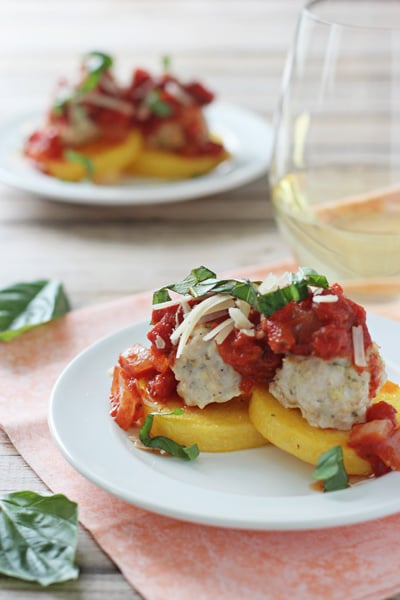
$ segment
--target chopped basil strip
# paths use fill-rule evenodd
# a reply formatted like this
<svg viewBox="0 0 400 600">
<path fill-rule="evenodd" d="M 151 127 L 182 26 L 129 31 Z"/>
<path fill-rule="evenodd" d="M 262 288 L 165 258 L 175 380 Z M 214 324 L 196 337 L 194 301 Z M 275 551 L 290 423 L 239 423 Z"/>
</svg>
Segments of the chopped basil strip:
<svg viewBox="0 0 400 600">
<path fill-rule="evenodd" d="M 79 86 L 78 91 L 83 93 L 91 91 L 98 85 L 103 73 L 113 65 L 113 59 L 107 54 L 98 51 L 94 51 L 87 54 L 84 61 L 84 65 L 87 72 L 86 76 Z"/>
<path fill-rule="evenodd" d="M 344 489 L 349 486 L 348 478 L 343 461 L 343 451 L 341 446 L 336 446 L 323 453 L 319 458 L 313 476 L 314 479 L 322 481 L 326 492 Z"/>
<path fill-rule="evenodd" d="M 168 290 L 174 291 L 182 295 L 189 294 L 198 299 L 210 293 L 228 294 L 245 301 L 267 317 L 287 304 L 292 301 L 298 302 L 307 298 L 310 292 L 308 286 L 324 288 L 330 287 L 326 277 L 317 273 L 311 268 L 300 268 L 298 272 L 290 274 L 289 285 L 261 295 L 258 290 L 260 282 L 252 282 L 248 280 L 241 280 L 229 279 L 225 280 L 217 279 L 215 273 L 203 266 L 193 270 L 183 281 L 166 286 L 153 294 L 153 304 L 157 304 L 171 300 Z"/>
<path fill-rule="evenodd" d="M 56 280 L 39 280 L 31 282 L 15 284 L 0 290 L 0 341 L 9 341 L 26 331 L 34 327 L 48 322 L 64 314 L 70 310 L 70 305 L 61 283 Z"/>
<path fill-rule="evenodd" d="M 178 409 L 167 413 L 152 413 L 146 416 L 144 424 L 139 432 L 139 440 L 147 447 L 163 450 L 165 452 L 173 456 L 186 460 L 192 460 L 198 457 L 199 451 L 197 444 L 194 444 L 190 446 L 183 446 L 164 436 L 157 436 L 151 437 L 150 434 L 155 414 L 159 416 L 170 414 L 182 414 L 184 409 Z"/>
<path fill-rule="evenodd" d="M 92 160 L 84 154 L 71 150 L 66 150 L 64 153 L 65 160 L 82 165 L 85 170 L 88 179 L 92 179 L 94 172 L 94 166 Z"/>
<path fill-rule="evenodd" d="M 168 285 L 155 292 L 153 296 L 153 304 L 157 304 L 171 300 L 168 290 L 176 292 L 183 295 L 190 294 L 195 297 L 199 294 L 194 291 L 199 283 L 209 279 L 216 279 L 216 274 L 205 267 L 201 266 L 200 267 L 193 269 L 189 275 L 183 280 L 177 283 Z M 215 285 L 213 282 L 211 286 Z"/>
<path fill-rule="evenodd" d="M 171 115 L 172 109 L 170 105 L 161 99 L 160 94 L 158 90 L 153 90 L 149 92 L 146 98 L 146 105 L 156 116 L 161 117 L 167 117 Z"/>
<path fill-rule="evenodd" d="M 309 290 L 306 282 L 303 281 L 298 283 L 293 283 L 288 286 L 276 290 L 259 296 L 258 301 L 259 311 L 268 317 L 287 304 L 292 301 L 298 302 L 307 298 L 309 294 Z"/>
<path fill-rule="evenodd" d="M 42 496 L 32 491 L 21 491 L 0 496 L 0 574 L 28 581 L 35 581 L 43 586 L 78 578 L 78 569 L 74 564 L 78 533 L 78 513 L 77 504 L 60 494 L 48 496 Z"/>
</svg>

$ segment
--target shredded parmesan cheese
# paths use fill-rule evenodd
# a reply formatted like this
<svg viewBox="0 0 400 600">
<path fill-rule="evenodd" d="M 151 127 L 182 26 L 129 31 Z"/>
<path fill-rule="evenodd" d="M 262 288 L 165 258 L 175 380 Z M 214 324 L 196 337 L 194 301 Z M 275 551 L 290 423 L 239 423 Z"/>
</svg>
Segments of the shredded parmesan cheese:
<svg viewBox="0 0 400 600">
<path fill-rule="evenodd" d="M 278 286 L 278 278 L 274 275 L 271 272 L 263 281 L 260 285 L 258 289 L 259 293 L 263 294 L 271 292 L 276 290 Z"/>
<path fill-rule="evenodd" d="M 233 325 L 233 321 L 231 317 L 226 319 L 220 323 L 210 331 L 203 337 L 203 341 L 207 342 L 215 337 L 222 331 L 229 326 Z"/>
<path fill-rule="evenodd" d="M 104 107 L 109 108 L 125 114 L 129 116 L 134 113 L 133 105 L 118 98 L 96 92 L 89 92 L 79 99 L 83 99 L 95 105 Z"/>
<path fill-rule="evenodd" d="M 313 302 L 318 304 L 321 303 L 333 303 L 338 301 L 338 296 L 334 294 L 328 294 L 324 295 L 321 295 L 313 296 Z"/>
<path fill-rule="evenodd" d="M 361 325 L 357 326 L 352 326 L 352 332 L 353 346 L 354 364 L 360 367 L 366 367 L 367 363 L 365 354 L 363 329 Z"/>
<path fill-rule="evenodd" d="M 183 349 L 189 338 L 193 330 L 199 322 L 202 317 L 206 315 L 223 309 L 227 309 L 235 305 L 233 298 L 218 294 L 217 295 L 209 297 L 193 307 L 191 311 L 186 315 L 184 319 L 171 335 L 171 342 L 174 344 L 178 343 L 176 355 L 177 359 L 181 356 Z"/>
<path fill-rule="evenodd" d="M 230 316 L 234 323 L 236 328 L 241 329 L 245 328 L 250 329 L 254 326 L 249 320 L 246 315 L 242 312 L 240 308 L 236 307 L 231 307 L 228 311 Z"/>
</svg>

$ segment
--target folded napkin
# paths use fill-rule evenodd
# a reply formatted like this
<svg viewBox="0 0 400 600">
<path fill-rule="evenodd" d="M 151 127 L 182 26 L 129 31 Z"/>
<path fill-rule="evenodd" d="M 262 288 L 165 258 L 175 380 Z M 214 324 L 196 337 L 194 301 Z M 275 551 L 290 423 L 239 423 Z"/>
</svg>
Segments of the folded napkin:
<svg viewBox="0 0 400 600">
<path fill-rule="evenodd" d="M 400 590 L 400 514 L 362 524 L 331 529 L 303 531 L 245 531 L 190 524 L 147 512 L 115 498 L 84 479 L 62 457 L 51 439 L 47 424 L 48 399 L 53 385 L 62 370 L 77 353 L 99 338 L 134 322 L 149 318 L 151 307 L 151 293 L 144 293 L 106 304 L 72 312 L 57 321 L 30 331 L 9 343 L 0 345 L 0 422 L 19 452 L 52 491 L 65 494 L 79 504 L 80 520 L 119 568 L 133 587 L 148 600 L 186 600 L 191 597 L 197 600 L 339 599 L 380 599 Z M 294 269 L 291 263 L 246 270 L 236 275 L 261 278 L 271 271 Z M 395 304 L 379 312 L 400 320 L 400 306 Z"/>
</svg>

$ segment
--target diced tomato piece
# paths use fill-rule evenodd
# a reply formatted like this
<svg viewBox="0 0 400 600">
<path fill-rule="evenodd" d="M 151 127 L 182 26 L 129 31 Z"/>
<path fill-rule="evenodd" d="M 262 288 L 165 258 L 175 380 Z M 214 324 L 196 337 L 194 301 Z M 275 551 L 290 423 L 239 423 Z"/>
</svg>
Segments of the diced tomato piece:
<svg viewBox="0 0 400 600">
<path fill-rule="evenodd" d="M 381 460 L 389 467 L 393 470 L 400 470 L 400 428 L 397 428 L 390 434 L 388 438 L 383 441 L 379 446 L 378 451 L 378 455 Z"/>
<path fill-rule="evenodd" d="M 264 323 L 263 327 L 267 336 L 268 343 L 273 352 L 277 354 L 281 353 L 285 353 L 289 351 L 295 343 L 295 337 L 290 323 L 286 324 L 268 319 Z"/>
<path fill-rule="evenodd" d="M 391 469 L 381 457 L 380 453 L 380 449 L 394 430 L 394 426 L 391 419 L 384 419 L 375 419 L 365 423 L 353 425 L 350 434 L 348 442 L 348 446 L 354 449 L 360 457 L 370 462 L 373 471 L 376 476 L 382 475 Z"/>
<path fill-rule="evenodd" d="M 164 373 L 159 373 L 154 377 L 148 381 L 147 388 L 148 393 L 152 398 L 156 400 L 165 401 L 176 393 L 177 382 L 175 378 L 174 374 L 170 369 Z"/>
<path fill-rule="evenodd" d="M 192 96 L 197 103 L 201 106 L 208 104 L 214 99 L 214 94 L 209 90 L 202 84 L 196 81 L 183 86 L 184 90 Z"/>
<path fill-rule="evenodd" d="M 358 454 L 364 458 L 368 459 L 369 456 L 376 454 L 376 450 L 379 444 L 386 439 L 390 435 L 394 428 L 393 424 L 390 419 L 374 419 L 374 420 L 364 423 L 353 425 L 349 436 L 348 445 L 357 450 Z"/>
<path fill-rule="evenodd" d="M 143 377 L 155 370 L 153 355 L 149 349 L 137 343 L 131 345 L 128 349 L 121 353 L 119 357 L 119 364 L 130 377 Z"/>
<path fill-rule="evenodd" d="M 125 430 L 129 429 L 138 419 L 141 415 L 142 409 L 142 403 L 140 395 L 135 382 L 120 366 L 114 366 L 113 378 L 110 395 L 111 409 L 110 414 L 121 428 Z"/>
<path fill-rule="evenodd" d="M 389 419 L 395 427 L 397 425 L 397 421 L 396 416 L 397 412 L 395 407 L 384 401 L 380 401 L 372 405 L 367 409 L 366 416 L 366 421 L 371 421 L 377 419 Z"/>
<path fill-rule="evenodd" d="M 24 149 L 24 154 L 31 159 L 38 161 L 49 159 L 61 158 L 63 154 L 63 148 L 60 136 L 56 128 L 50 127 L 42 131 L 40 130 L 32 133 L 26 142 Z"/>
<path fill-rule="evenodd" d="M 134 89 L 140 86 L 144 83 L 150 81 L 152 81 L 152 78 L 149 72 L 143 69 L 140 68 L 136 68 L 133 74 L 132 83 L 132 88 Z"/>
</svg>

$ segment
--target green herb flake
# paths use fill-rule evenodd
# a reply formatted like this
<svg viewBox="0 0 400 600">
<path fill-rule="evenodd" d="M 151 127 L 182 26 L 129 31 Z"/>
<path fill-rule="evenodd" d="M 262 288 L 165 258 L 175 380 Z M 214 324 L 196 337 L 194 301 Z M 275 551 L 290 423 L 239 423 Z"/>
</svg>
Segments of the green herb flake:
<svg viewBox="0 0 400 600">
<path fill-rule="evenodd" d="M 60 494 L 49 496 L 42 496 L 32 491 L 21 491 L 0 496 L 0 574 L 28 581 L 34 581 L 44 586 L 77 578 L 79 573 L 78 569 L 74 564 L 78 533 L 78 511 L 77 504 Z"/>
<path fill-rule="evenodd" d="M 94 167 L 93 162 L 90 158 L 83 154 L 70 149 L 64 152 L 64 157 L 66 161 L 79 164 L 84 168 L 86 175 L 89 180 L 93 178 L 94 172 Z"/>
<path fill-rule="evenodd" d="M 26 331 L 32 328 L 50 321 L 67 313 L 70 309 L 69 301 L 60 282 L 56 280 L 39 280 L 26 283 L 18 283 L 0 290 L 0 341 L 9 341 Z"/>
<path fill-rule="evenodd" d="M 349 485 L 348 476 L 345 469 L 343 461 L 343 451 L 341 446 L 335 446 L 324 453 L 320 456 L 317 462 L 316 468 L 313 473 L 313 478 L 322 481 L 324 486 L 324 491 L 329 492 L 344 489 L 350 486 Z"/>
<path fill-rule="evenodd" d="M 84 56 L 84 64 L 87 74 L 86 76 L 79 86 L 78 91 L 82 93 L 88 92 L 94 89 L 99 83 L 104 72 L 111 68 L 113 64 L 113 59 L 109 55 L 99 51 L 93 51 Z"/>
<path fill-rule="evenodd" d="M 199 456 L 199 450 L 197 444 L 194 444 L 190 446 L 184 446 L 175 442 L 169 438 L 162 436 L 157 436 L 151 437 L 150 434 L 155 414 L 160 418 L 164 415 L 177 414 L 182 414 L 184 409 L 178 409 L 174 411 L 162 413 L 151 413 L 147 415 L 144 423 L 139 432 L 139 438 L 143 445 L 147 447 L 161 450 L 172 456 L 188 461 L 193 460 Z"/>
<path fill-rule="evenodd" d="M 168 103 L 161 99 L 159 90 L 151 90 L 148 94 L 145 101 L 146 106 L 150 109 L 152 113 L 161 118 L 170 116 L 172 113 L 172 107 Z"/>
</svg>

